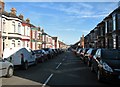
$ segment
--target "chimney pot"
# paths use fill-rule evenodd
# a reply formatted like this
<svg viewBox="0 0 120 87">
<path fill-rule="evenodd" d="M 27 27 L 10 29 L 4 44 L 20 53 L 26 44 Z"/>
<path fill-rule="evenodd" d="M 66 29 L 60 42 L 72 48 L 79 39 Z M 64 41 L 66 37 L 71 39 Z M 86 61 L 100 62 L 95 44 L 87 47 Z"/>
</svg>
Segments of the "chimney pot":
<svg viewBox="0 0 120 87">
<path fill-rule="evenodd" d="M 19 18 L 23 20 L 24 16 L 21 14 L 20 13 Z"/>
<path fill-rule="evenodd" d="M 11 8 L 11 13 L 15 15 L 16 15 L 16 9 L 15 8 Z"/>
<path fill-rule="evenodd" d="M 30 23 L 30 19 L 28 17 L 26 20 L 27 23 Z"/>
</svg>

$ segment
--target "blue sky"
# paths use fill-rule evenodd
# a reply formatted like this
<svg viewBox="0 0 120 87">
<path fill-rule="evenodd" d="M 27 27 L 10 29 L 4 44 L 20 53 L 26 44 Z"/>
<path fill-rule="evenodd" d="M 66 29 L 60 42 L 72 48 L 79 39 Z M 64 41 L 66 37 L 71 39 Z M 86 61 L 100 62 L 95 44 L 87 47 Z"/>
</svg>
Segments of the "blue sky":
<svg viewBox="0 0 120 87">
<path fill-rule="evenodd" d="M 17 15 L 22 14 L 23 14 L 25 19 L 28 18 L 31 20 L 31 23 L 37 26 L 44 28 L 45 32 L 52 36 L 58 36 L 60 40 L 66 43 L 67 44 L 73 44 L 79 40 L 83 33 L 85 35 L 89 33 L 90 29 L 91 30 L 100 22 L 111 12 L 116 8 L 117 8 L 117 2 L 5 2 L 5 10 L 9 12 L 12 7 L 15 7 L 17 10 Z"/>
</svg>

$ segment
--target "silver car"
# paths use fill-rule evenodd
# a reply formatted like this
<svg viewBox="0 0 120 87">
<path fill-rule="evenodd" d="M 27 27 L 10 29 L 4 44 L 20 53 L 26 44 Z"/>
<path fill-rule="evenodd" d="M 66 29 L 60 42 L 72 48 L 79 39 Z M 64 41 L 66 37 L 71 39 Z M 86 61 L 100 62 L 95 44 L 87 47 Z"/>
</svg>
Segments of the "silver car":
<svg viewBox="0 0 120 87">
<path fill-rule="evenodd" d="M 0 58 L 0 77 L 4 76 L 8 77 L 8 78 L 13 76 L 13 73 L 14 69 L 13 64 L 8 61 L 5 59 Z"/>
</svg>

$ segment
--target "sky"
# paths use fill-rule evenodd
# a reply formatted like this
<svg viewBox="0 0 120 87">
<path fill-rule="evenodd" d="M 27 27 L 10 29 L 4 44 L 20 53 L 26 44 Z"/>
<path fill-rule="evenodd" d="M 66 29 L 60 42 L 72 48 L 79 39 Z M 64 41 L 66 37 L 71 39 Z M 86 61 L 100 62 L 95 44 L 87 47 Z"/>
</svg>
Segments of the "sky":
<svg viewBox="0 0 120 87">
<path fill-rule="evenodd" d="M 80 38 L 84 33 L 84 36 L 88 34 L 91 30 L 95 28 L 98 23 L 99 23 L 108 15 L 119 6 L 117 2 L 38 2 L 40 1 L 32 2 L 7 2 L 6 0 L 5 5 L 5 9 L 8 13 L 12 7 L 16 8 L 17 12 L 17 15 L 22 14 L 24 15 L 24 19 L 25 19 L 29 18 L 32 24 L 36 25 L 34 26 L 39 26 L 44 29 L 45 32 L 51 36 L 57 36 L 61 42 L 62 41 L 69 45 L 73 44 L 80 40 Z"/>
</svg>

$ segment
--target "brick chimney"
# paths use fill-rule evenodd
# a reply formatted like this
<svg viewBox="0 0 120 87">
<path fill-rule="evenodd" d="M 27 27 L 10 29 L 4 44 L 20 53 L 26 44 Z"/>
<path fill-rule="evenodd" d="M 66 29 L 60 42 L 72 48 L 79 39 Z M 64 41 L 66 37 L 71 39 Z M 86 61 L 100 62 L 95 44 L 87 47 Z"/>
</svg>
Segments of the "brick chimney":
<svg viewBox="0 0 120 87">
<path fill-rule="evenodd" d="M 21 14 L 20 13 L 19 18 L 23 20 L 24 18 L 25 17 Z"/>
<path fill-rule="evenodd" d="M 30 19 L 28 17 L 26 20 L 27 23 L 30 23 Z"/>
<path fill-rule="evenodd" d="M 11 9 L 11 14 L 16 15 L 16 9 L 14 8 Z"/>
<path fill-rule="evenodd" d="M 5 5 L 4 0 L 0 0 L 0 10 L 3 11 L 4 11 L 4 7 Z"/>
<path fill-rule="evenodd" d="M 44 33 L 44 29 L 40 30 L 43 32 L 41 33 Z"/>
<path fill-rule="evenodd" d="M 42 28 L 38 27 L 38 31 L 41 31 L 41 29 Z"/>
</svg>

